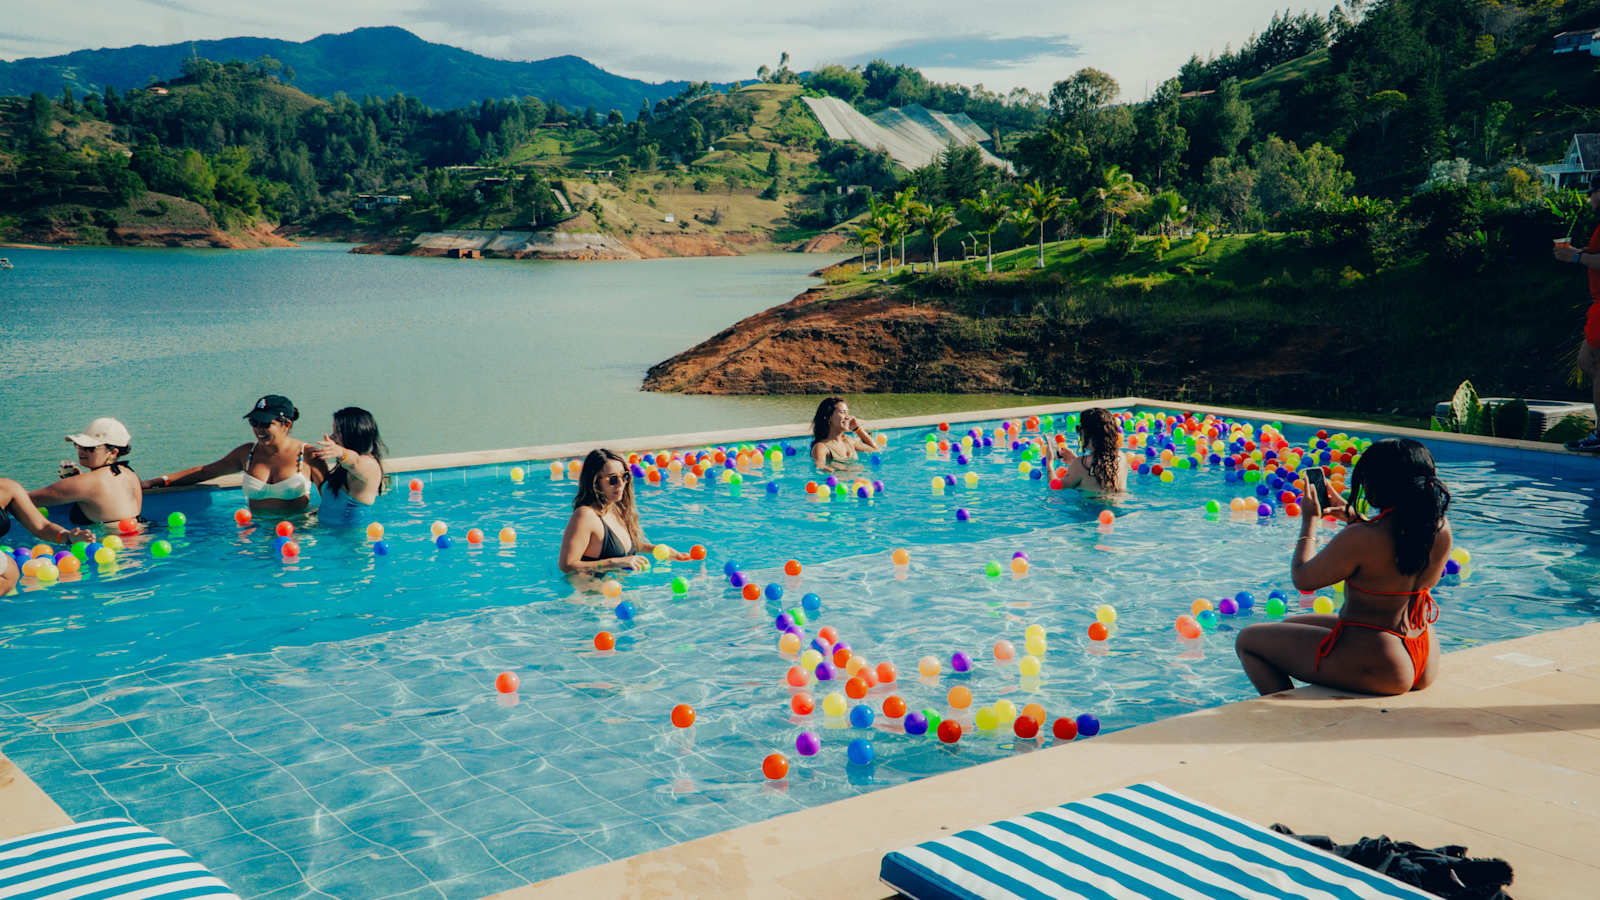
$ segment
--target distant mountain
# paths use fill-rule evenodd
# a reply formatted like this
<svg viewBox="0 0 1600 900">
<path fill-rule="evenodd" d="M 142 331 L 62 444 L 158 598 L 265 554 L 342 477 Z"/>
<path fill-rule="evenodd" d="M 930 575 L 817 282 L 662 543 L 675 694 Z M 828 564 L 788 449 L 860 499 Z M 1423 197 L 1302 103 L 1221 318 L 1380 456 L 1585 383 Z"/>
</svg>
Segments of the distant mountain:
<svg viewBox="0 0 1600 900">
<path fill-rule="evenodd" d="M 302 43 L 275 39 L 243 37 L 157 46 L 142 45 L 112 49 L 82 50 L 59 56 L 0 62 L 0 95 L 25 95 L 38 91 L 54 97 L 67 85 L 79 94 L 102 91 L 108 85 L 124 90 L 179 76 L 182 60 L 194 54 L 217 62 L 271 56 L 295 70 L 294 86 L 308 93 L 328 98 L 340 91 L 355 99 L 370 95 L 386 98 L 398 93 L 414 96 L 433 108 L 453 108 L 484 99 L 531 95 L 577 110 L 592 105 L 602 114 L 615 107 L 631 118 L 641 104 L 678 94 L 689 82 L 651 83 L 610 73 L 581 58 L 569 55 L 529 62 L 494 59 L 446 45 L 430 43 L 399 27 L 368 27 L 341 34 L 325 34 Z"/>
</svg>

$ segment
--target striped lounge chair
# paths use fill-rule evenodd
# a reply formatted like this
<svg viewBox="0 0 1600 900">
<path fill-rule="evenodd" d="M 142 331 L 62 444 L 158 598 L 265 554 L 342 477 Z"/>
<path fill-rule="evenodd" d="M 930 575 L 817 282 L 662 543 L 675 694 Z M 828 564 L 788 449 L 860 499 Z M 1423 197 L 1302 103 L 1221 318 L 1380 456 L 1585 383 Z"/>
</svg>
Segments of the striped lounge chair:
<svg viewBox="0 0 1600 900">
<path fill-rule="evenodd" d="M 914 900 L 951 900 L 1015 898 L 1139 898 L 1314 898 L 1318 900 L 1371 900 L 1375 898 L 1438 900 L 1432 895 L 1152 783 L 1144 783 L 966 831 L 891 853 L 882 860 L 881 881 Z"/>
<path fill-rule="evenodd" d="M 84 898 L 116 898 L 120 900 L 176 900 L 180 898 L 236 898 L 229 888 L 189 855 L 155 833 L 124 819 L 102 819 L 45 831 L 0 843 L 0 898 L 15 900 L 22 898 Z"/>
</svg>

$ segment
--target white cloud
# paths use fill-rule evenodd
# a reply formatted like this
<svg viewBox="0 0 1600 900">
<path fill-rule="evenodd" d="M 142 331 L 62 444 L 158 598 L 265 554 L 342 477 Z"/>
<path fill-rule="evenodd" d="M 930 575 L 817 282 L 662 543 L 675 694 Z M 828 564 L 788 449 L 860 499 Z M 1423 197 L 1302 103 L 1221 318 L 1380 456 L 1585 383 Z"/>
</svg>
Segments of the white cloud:
<svg viewBox="0 0 1600 900">
<path fill-rule="evenodd" d="M 616 0 L 598 5 L 564 0 L 352 0 L 331 5 L 321 0 L 275 0 L 270 20 L 224 0 L 75 0 L 67 4 L 44 4 L 29 11 L 28 42 L 0 39 L 0 58 L 54 54 L 76 48 L 156 44 L 247 35 L 298 40 L 367 25 L 398 25 L 431 40 L 506 59 L 535 59 L 573 53 L 615 73 L 646 79 L 749 80 L 761 64 L 773 65 L 784 50 L 797 70 L 878 55 L 897 61 L 892 48 L 932 42 L 981 45 L 984 39 L 1013 40 L 1026 47 L 1056 39 L 1059 51 L 999 66 L 975 52 L 976 66 L 955 60 L 924 70 L 938 80 L 980 83 L 1002 92 L 1019 85 L 1041 91 L 1085 65 L 1108 70 L 1124 88 L 1123 99 L 1140 99 L 1148 85 L 1172 76 L 1193 51 L 1203 56 L 1240 43 L 1283 7 L 1280 0 L 1222 0 L 1204 5 L 1181 0 L 1133 0 L 1116 5 L 1090 0 L 1021 0 L 893 2 L 864 6 L 839 0 L 814 0 L 802 12 L 774 10 L 771 2 L 663 3 L 658 0 Z"/>
</svg>

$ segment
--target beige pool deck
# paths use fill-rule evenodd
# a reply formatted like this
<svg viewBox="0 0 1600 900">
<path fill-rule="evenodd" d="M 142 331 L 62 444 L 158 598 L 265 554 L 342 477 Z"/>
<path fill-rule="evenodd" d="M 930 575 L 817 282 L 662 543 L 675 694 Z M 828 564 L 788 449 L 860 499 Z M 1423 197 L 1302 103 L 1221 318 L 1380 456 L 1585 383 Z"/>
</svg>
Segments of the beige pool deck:
<svg viewBox="0 0 1600 900">
<path fill-rule="evenodd" d="M 1509 891 L 1518 900 L 1600 896 L 1600 624 L 1589 624 L 1461 650 L 1443 656 L 1439 680 L 1428 690 L 1383 699 L 1309 688 L 1204 710 L 1059 746 L 1044 742 L 1015 756 L 876 791 L 496 894 L 496 899 L 609 897 L 794 898 L 877 900 L 894 894 L 877 880 L 879 860 L 888 851 L 981 824 L 1150 779 L 1263 825 L 1282 822 L 1300 833 L 1327 834 L 1340 843 L 1378 834 L 1427 846 L 1462 844 L 1472 856 L 1503 857 L 1517 872 Z M 70 819 L 10 761 L 0 755 L 0 839 L 69 823 Z M 1547 452 L 1551 445 L 1442 435 L 1394 428 L 1184 404 L 1183 409 L 1376 433 L 1403 434 Z M 574 445 L 407 459 L 391 471 L 561 458 L 581 451 Z M 1174 407 L 1159 401 L 1126 398 L 1016 410 L 984 411 L 879 423 L 904 426 L 1078 410 L 1091 405 Z M 610 446 L 632 449 L 793 436 L 792 427 L 618 441 Z M 1207 652 L 1231 654 L 1231 642 L 1209 638 Z"/>
</svg>

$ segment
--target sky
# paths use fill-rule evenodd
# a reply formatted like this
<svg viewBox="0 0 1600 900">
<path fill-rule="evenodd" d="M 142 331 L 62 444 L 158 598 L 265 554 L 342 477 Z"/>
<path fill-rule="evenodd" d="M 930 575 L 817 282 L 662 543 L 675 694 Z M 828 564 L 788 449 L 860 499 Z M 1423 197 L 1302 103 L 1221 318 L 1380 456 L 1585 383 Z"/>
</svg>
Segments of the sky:
<svg viewBox="0 0 1600 900">
<path fill-rule="evenodd" d="M 374 25 L 399 25 L 427 39 L 499 58 L 529 60 L 573 53 L 617 74 L 648 80 L 751 80 L 760 65 L 776 66 L 780 53 L 787 51 L 796 72 L 830 63 L 857 64 L 879 57 L 916 66 L 934 80 L 979 85 L 1003 93 L 1019 86 L 1041 92 L 1081 68 L 1091 66 L 1108 72 L 1122 85 L 1122 100 L 1139 100 L 1197 51 L 1202 57 L 1239 44 L 1281 10 L 1326 9 L 1276 0 L 1121 0 L 982 0 L 861 3 L 821 0 L 784 6 L 773 2 L 662 0 L 347 0 L 276 0 L 269 6 L 226 0 L 72 0 L 39 5 L 0 24 L 0 59 L 57 55 L 77 49 L 177 42 L 249 35 L 301 41 L 326 33 Z"/>
</svg>

